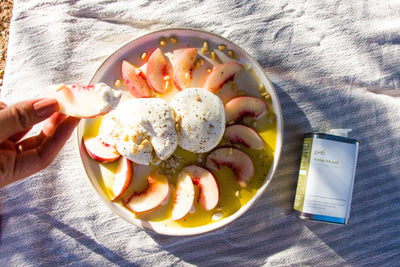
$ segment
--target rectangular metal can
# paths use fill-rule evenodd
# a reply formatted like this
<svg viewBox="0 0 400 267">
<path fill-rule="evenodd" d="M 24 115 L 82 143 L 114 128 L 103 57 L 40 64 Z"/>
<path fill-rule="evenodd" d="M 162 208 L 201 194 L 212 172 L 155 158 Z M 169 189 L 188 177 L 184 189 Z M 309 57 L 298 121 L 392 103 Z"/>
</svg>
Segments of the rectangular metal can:
<svg viewBox="0 0 400 267">
<path fill-rule="evenodd" d="M 304 135 L 304 139 L 296 193 L 294 203 L 294 211 L 297 216 L 302 219 L 319 221 L 323 222 L 347 225 L 350 213 L 351 202 L 358 154 L 359 146 L 359 141 L 351 138 L 323 133 L 308 133 Z"/>
</svg>

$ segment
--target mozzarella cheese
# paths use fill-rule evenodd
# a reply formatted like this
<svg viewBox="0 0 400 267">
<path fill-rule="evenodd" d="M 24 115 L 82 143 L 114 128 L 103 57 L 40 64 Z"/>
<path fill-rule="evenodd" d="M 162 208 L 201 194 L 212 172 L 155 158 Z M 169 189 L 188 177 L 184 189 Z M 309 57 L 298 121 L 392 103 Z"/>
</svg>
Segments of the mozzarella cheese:
<svg viewBox="0 0 400 267">
<path fill-rule="evenodd" d="M 219 97 L 207 90 L 200 88 L 189 88 L 183 90 L 175 95 L 170 102 L 170 106 L 174 109 L 176 117 L 180 127 L 178 128 L 179 140 L 179 146 L 186 150 L 196 153 L 203 153 L 212 150 L 221 140 L 225 130 L 225 116 L 223 104 Z"/>
<path fill-rule="evenodd" d="M 158 164 L 161 160 L 165 160 L 171 156 L 177 147 L 178 143 L 178 136 L 175 129 L 174 113 L 166 101 L 158 98 L 144 98 L 142 99 L 130 99 L 120 104 L 116 109 L 105 116 L 100 127 L 99 134 L 104 141 L 110 145 L 114 145 L 120 154 L 134 162 L 140 164 Z"/>
</svg>

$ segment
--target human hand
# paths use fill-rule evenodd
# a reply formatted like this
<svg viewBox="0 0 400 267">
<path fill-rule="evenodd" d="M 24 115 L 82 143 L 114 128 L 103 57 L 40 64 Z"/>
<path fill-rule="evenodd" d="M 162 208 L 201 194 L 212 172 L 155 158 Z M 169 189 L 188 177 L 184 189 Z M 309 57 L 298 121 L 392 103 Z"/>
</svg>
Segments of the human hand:
<svg viewBox="0 0 400 267">
<path fill-rule="evenodd" d="M 71 135 L 80 120 L 77 118 L 67 116 L 58 112 L 59 107 L 58 102 L 54 99 L 35 99 L 20 102 L 9 107 L 0 101 L 0 188 L 18 180 L 31 175 L 47 167 L 55 158 Z M 22 139 L 34 125 L 45 120 L 41 131 L 38 135 Z"/>
</svg>

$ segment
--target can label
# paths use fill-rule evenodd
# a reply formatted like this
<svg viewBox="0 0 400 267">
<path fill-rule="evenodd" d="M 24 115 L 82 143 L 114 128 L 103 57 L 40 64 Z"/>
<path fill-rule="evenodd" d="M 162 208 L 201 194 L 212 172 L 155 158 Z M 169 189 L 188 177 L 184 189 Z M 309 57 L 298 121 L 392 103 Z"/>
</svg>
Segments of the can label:
<svg viewBox="0 0 400 267">
<path fill-rule="evenodd" d="M 358 152 L 358 141 L 350 138 L 318 133 L 306 134 L 304 140 L 296 194 L 294 204 L 294 210 L 298 212 L 299 218 L 343 224 L 347 224 L 349 218 L 354 179 Z"/>
</svg>

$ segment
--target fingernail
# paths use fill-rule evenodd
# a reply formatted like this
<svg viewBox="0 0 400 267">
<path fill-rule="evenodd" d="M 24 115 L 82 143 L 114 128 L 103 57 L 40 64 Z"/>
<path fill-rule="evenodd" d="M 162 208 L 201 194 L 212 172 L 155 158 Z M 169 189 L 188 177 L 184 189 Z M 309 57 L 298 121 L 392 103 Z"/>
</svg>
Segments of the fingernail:
<svg viewBox="0 0 400 267">
<path fill-rule="evenodd" d="M 57 100 L 53 99 L 43 99 L 33 104 L 33 108 L 37 116 L 42 118 L 44 117 L 48 117 L 54 113 L 54 112 L 58 111 L 59 107 Z"/>
</svg>

